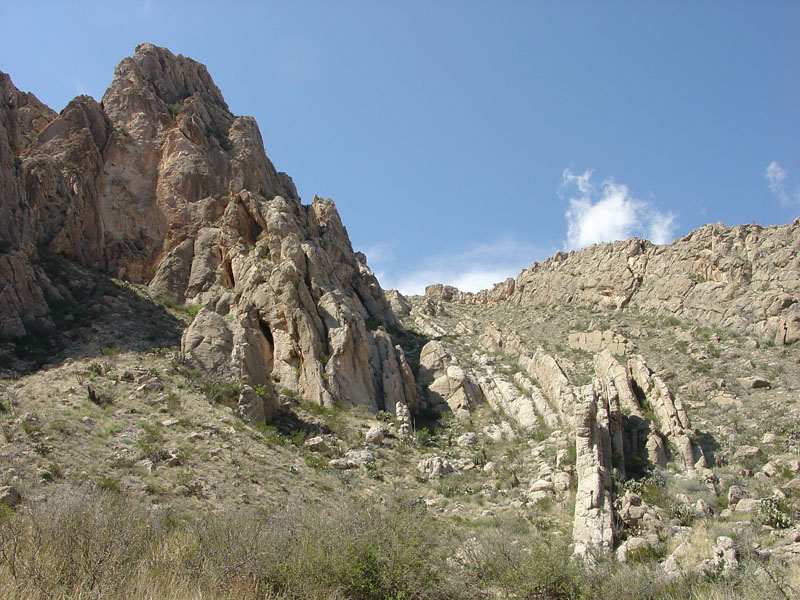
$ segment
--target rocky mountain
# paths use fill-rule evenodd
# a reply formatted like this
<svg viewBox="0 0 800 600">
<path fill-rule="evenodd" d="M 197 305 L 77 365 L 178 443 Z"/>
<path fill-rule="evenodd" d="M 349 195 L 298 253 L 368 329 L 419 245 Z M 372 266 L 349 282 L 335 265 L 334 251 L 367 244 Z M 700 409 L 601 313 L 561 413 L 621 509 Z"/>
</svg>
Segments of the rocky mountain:
<svg viewBox="0 0 800 600">
<path fill-rule="evenodd" d="M 800 250 L 800 221 L 775 227 L 707 225 L 666 246 L 634 239 L 558 254 L 479 294 L 433 284 L 422 298 L 382 290 L 362 254 L 355 252 L 331 199 L 302 204 L 291 179 L 271 165 L 254 119 L 233 116 L 203 64 L 146 43 L 120 63 L 101 102 L 81 95 L 56 114 L 0 72 L 0 593 L 13 597 L 270 597 L 425 598 L 758 597 L 764 590 L 787 598 L 800 589 Z M 129 524 L 147 522 L 140 540 Z"/>
<path fill-rule="evenodd" d="M 645 240 L 636 239 L 592 246 L 583 250 L 556 254 L 542 263 L 535 263 L 517 277 L 495 285 L 493 289 L 474 294 L 466 293 L 441 285 L 431 286 L 425 291 L 428 298 L 482 305 L 506 301 L 530 305 L 576 303 L 613 310 L 634 309 L 648 314 L 669 315 L 689 319 L 708 326 L 723 327 L 769 339 L 780 345 L 800 341 L 800 306 L 797 301 L 800 290 L 800 218 L 791 224 L 766 228 L 756 225 L 724 226 L 720 224 L 706 225 L 667 245 L 657 246 Z"/>
<path fill-rule="evenodd" d="M 183 336 L 183 349 L 188 361 L 211 376 L 263 387 L 273 403 L 251 409 L 259 416 L 274 414 L 281 389 L 330 407 L 335 400 L 394 412 L 398 403 L 414 408 L 416 390 L 404 356 L 378 326 L 397 327 L 398 322 L 363 256 L 355 254 L 332 201 L 315 198 L 311 205 L 302 205 L 290 177 L 277 171 L 266 156 L 258 127 L 251 117 L 234 117 L 203 64 L 146 43 L 116 68 L 112 82 L 100 103 L 85 95 L 74 99 L 58 116 L 31 96 L 17 91 L 3 74 L 2 200 L 4 249 L 0 261 L 0 334 L 8 340 L 53 329 L 50 307 L 69 293 L 52 282 L 36 262 L 43 253 L 53 253 L 121 279 L 146 285 L 152 297 L 167 297 L 179 305 L 205 306 Z"/>
</svg>

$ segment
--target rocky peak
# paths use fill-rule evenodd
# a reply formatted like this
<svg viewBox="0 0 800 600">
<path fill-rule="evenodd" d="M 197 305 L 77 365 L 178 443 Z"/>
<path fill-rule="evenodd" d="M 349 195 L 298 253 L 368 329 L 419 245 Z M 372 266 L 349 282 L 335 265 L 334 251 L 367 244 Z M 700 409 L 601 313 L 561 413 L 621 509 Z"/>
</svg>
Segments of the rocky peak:
<svg viewBox="0 0 800 600">
<path fill-rule="evenodd" d="M 118 65 L 101 104 L 86 96 L 77 97 L 57 116 L 43 110 L 38 135 L 33 139 L 34 122 L 26 108 L 34 104 L 30 97 L 6 91 L 3 116 L 8 131 L 25 133 L 3 138 L 3 150 L 9 157 L 21 155 L 21 139 L 32 139 L 20 157 L 19 168 L 4 169 L 3 209 L 16 226 L 23 223 L 13 212 L 19 205 L 31 227 L 14 245 L 28 250 L 1 256 L 0 273 L 8 283 L 1 291 L 0 334 L 17 338 L 37 328 L 50 327 L 49 304 L 64 294 L 36 267 L 38 248 L 147 286 L 152 296 L 168 296 L 174 302 L 205 307 L 185 333 L 183 347 L 187 360 L 214 377 L 262 386 L 273 406 L 246 408 L 249 414 L 273 414 L 281 389 L 329 406 L 336 400 L 394 412 L 398 404 L 414 409 L 416 392 L 408 364 L 381 325 L 394 329 L 400 326 L 379 284 L 365 263 L 356 257 L 332 200 L 315 197 L 311 205 L 302 205 L 290 177 L 277 171 L 265 154 L 257 124 L 251 117 L 234 117 L 203 64 L 144 43 Z"/>
</svg>

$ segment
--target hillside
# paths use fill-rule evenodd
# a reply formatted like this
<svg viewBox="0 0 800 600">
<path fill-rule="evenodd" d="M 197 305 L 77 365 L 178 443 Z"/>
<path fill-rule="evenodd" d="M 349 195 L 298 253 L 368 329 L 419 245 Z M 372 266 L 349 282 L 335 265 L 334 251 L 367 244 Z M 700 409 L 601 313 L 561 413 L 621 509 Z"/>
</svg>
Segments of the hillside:
<svg viewBox="0 0 800 600">
<path fill-rule="evenodd" d="M 331 199 L 302 204 L 290 178 L 271 165 L 254 119 L 234 116 L 203 65 L 148 43 L 120 63 L 101 102 L 80 95 L 58 115 L 0 73 L 0 426 L 0 589 L 4 597 L 549 598 L 790 598 L 800 590 L 800 220 L 778 227 L 707 225 L 664 247 L 636 239 L 561 253 L 478 295 L 435 284 L 420 298 L 384 290 L 350 240 Z"/>
</svg>

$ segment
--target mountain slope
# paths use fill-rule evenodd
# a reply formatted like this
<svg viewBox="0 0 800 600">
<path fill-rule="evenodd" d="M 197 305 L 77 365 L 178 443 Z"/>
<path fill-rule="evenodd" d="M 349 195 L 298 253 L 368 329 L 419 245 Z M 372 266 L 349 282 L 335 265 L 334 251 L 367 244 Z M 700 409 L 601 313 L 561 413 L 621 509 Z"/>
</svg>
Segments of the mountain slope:
<svg viewBox="0 0 800 600">
<path fill-rule="evenodd" d="M 151 295 L 181 305 L 205 307 L 184 338 L 184 350 L 191 363 L 212 376 L 264 387 L 272 402 L 254 409 L 256 415 L 274 414 L 281 389 L 329 406 L 338 401 L 394 411 L 398 402 L 413 408 L 415 395 L 411 372 L 388 335 L 376 326 L 399 326 L 382 290 L 362 258 L 355 255 L 332 201 L 315 199 L 310 206 L 302 205 L 289 176 L 277 172 L 267 157 L 254 119 L 233 116 L 203 65 L 146 43 L 116 67 L 114 78 L 100 104 L 85 95 L 75 99 L 57 116 L 42 107 L 36 119 L 29 114 L 36 101 L 14 90 L 6 76 L 3 118 L 9 132 L 3 151 L 3 213 L 16 233 L 5 238 L 0 332 L 7 340 L 53 330 L 52 307 L 70 293 L 52 282 L 37 261 L 50 252 L 125 280 L 146 284 Z"/>
</svg>

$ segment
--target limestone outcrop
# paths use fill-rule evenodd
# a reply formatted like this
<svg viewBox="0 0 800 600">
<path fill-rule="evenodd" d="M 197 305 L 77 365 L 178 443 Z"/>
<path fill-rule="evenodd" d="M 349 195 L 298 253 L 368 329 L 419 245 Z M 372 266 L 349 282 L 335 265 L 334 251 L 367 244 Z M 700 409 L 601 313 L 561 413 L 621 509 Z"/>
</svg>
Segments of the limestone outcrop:
<svg viewBox="0 0 800 600">
<path fill-rule="evenodd" d="M 613 354 L 624 355 L 633 350 L 633 344 L 623 336 L 610 330 L 603 331 L 578 332 L 569 334 L 569 344 L 571 348 L 597 353 L 603 350 L 610 350 Z"/>
<path fill-rule="evenodd" d="M 438 341 L 430 341 L 421 349 L 420 360 L 419 382 L 426 391 L 426 407 L 434 409 L 446 408 L 458 416 L 465 416 L 484 400 L 483 393 L 480 386 L 463 370 Z"/>
<path fill-rule="evenodd" d="M 494 376 L 490 369 L 487 375 L 479 379 L 480 388 L 488 404 L 497 412 L 508 414 L 523 430 L 533 430 L 539 426 L 539 414 L 536 403 L 533 397 L 538 395 L 545 406 L 547 404 L 545 399 L 541 396 L 541 392 L 531 384 L 531 388 L 524 393 L 513 383 L 503 378 Z M 557 423 L 557 418 L 556 421 L 550 426 L 554 427 Z M 538 410 L 542 410 L 541 402 Z"/>
<path fill-rule="evenodd" d="M 622 457 L 646 456 L 649 463 L 661 467 L 666 466 L 668 459 L 665 446 L 656 424 L 645 418 L 641 403 L 633 388 L 633 381 L 628 370 L 616 360 L 608 349 L 596 354 L 593 362 L 594 370 L 602 388 L 607 397 L 616 394 L 623 416 L 624 445 Z M 624 466 L 624 459 L 617 463 Z"/>
<path fill-rule="evenodd" d="M 598 400 L 593 386 L 584 386 L 580 391 L 579 398 L 574 411 L 576 443 L 576 469 L 578 476 L 573 527 L 574 553 L 585 556 L 591 549 L 612 550 L 614 541 L 614 527 L 610 445 L 607 436 L 608 421 L 600 425 L 598 415 Z"/>
<path fill-rule="evenodd" d="M 788 225 L 764 227 L 756 225 L 725 226 L 721 224 L 704 225 L 669 245 L 657 246 L 645 240 L 633 238 L 625 241 L 597 244 L 578 251 L 559 252 L 541 263 L 535 263 L 515 279 L 509 279 L 477 294 L 462 292 L 449 286 L 428 286 L 426 296 L 439 301 L 490 305 L 505 301 L 532 305 L 545 304 L 575 303 L 615 310 L 634 308 L 650 314 L 675 316 L 714 326 L 757 335 L 778 344 L 790 344 L 800 340 L 800 218 Z"/>
<path fill-rule="evenodd" d="M 547 353 L 540 347 L 530 356 L 520 356 L 520 367 L 528 374 L 534 378 L 551 404 L 556 410 L 562 422 L 567 423 L 571 420 L 575 403 L 575 393 L 572 385 L 555 358 Z"/>
<path fill-rule="evenodd" d="M 673 395 L 664 381 L 650 370 L 641 356 L 637 355 L 630 358 L 628 362 L 632 380 L 645 396 L 654 414 L 657 426 L 664 435 L 673 442 L 684 468 L 691 469 L 695 467 L 707 467 L 706 459 L 700 446 L 692 444 L 690 437 L 691 423 L 680 398 Z"/>
<path fill-rule="evenodd" d="M 266 156 L 258 127 L 252 117 L 234 117 L 203 64 L 146 43 L 119 64 L 101 103 L 80 95 L 57 116 L 32 96 L 17 91 L 5 74 L 0 77 L 3 93 L 0 120 L 0 235 L 0 335 L 12 339 L 49 327 L 49 306 L 64 293 L 36 266 L 40 252 L 50 252 L 117 277 L 146 285 L 151 295 L 169 297 L 173 303 L 205 307 L 184 334 L 182 349 L 189 364 L 213 376 L 261 387 L 273 397 L 283 388 L 328 407 L 336 400 L 395 412 L 398 402 L 416 411 L 416 388 L 410 368 L 385 329 L 400 327 L 391 305 L 404 309 L 401 295 L 386 296 L 361 255 L 354 253 L 333 201 L 319 198 L 303 206 L 290 177 L 277 171 Z"/>
</svg>

